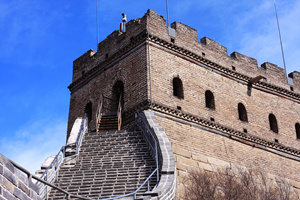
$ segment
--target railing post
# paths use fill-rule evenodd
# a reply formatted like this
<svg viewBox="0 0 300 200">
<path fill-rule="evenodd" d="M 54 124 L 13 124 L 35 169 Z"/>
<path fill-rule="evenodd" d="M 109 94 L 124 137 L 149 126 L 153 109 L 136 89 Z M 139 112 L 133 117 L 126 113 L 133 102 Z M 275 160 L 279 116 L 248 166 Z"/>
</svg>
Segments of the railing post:
<svg viewBox="0 0 300 200">
<path fill-rule="evenodd" d="M 155 140 L 155 149 L 156 153 L 155 151 L 156 156 L 155 154 L 156 160 L 156 164 L 157 166 L 156 165 L 157 169 L 157 184 L 159 181 L 159 175 L 158 162 L 158 152 L 157 147 L 157 143 Z"/>
<path fill-rule="evenodd" d="M 58 181 L 58 172 L 59 174 L 58 167 L 58 156 L 56 160 L 56 165 L 55 169 L 56 173 L 56 181 Z"/>
<path fill-rule="evenodd" d="M 48 200 L 48 186 L 46 184 L 46 200 Z M 48 183 L 48 171 L 46 174 L 46 180 Z"/>
<path fill-rule="evenodd" d="M 147 182 L 148 190 L 146 191 L 150 191 L 150 183 L 149 182 L 150 178 Z"/>
</svg>

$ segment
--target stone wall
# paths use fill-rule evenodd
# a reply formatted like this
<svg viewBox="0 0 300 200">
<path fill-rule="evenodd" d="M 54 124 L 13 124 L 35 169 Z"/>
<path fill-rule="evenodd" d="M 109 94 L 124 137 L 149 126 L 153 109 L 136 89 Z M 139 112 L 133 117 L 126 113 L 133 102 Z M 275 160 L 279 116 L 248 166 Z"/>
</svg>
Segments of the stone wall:
<svg viewBox="0 0 300 200">
<path fill-rule="evenodd" d="M 86 105 L 91 102 L 92 108 L 92 118 L 90 123 L 89 130 L 95 129 L 95 123 L 94 118 L 101 92 L 104 96 L 104 106 L 107 112 L 112 112 L 109 108 L 113 102 L 113 85 L 118 81 L 122 81 L 124 85 L 124 99 L 125 111 L 135 109 L 145 102 L 153 101 L 158 106 L 165 107 L 160 111 L 168 116 L 168 111 L 187 114 L 210 122 L 219 127 L 227 127 L 232 131 L 250 135 L 262 140 L 268 145 L 261 145 L 254 141 L 250 147 L 249 142 L 238 141 L 215 133 L 213 129 L 200 129 L 196 127 L 165 118 L 158 117 L 158 121 L 164 129 L 170 139 L 176 159 L 179 181 L 187 171 L 187 167 L 199 167 L 209 170 L 219 167 L 234 164 L 250 168 L 258 167 L 275 176 L 287 177 L 295 188 L 299 190 L 299 160 L 300 138 L 296 133 L 295 125 L 300 122 L 300 72 L 293 72 L 288 75 L 292 82 L 288 83 L 283 69 L 274 64 L 265 61 L 260 68 L 256 60 L 235 51 L 228 56 L 227 48 L 216 42 L 204 36 L 199 42 L 197 30 L 182 23 L 174 22 L 171 26 L 175 31 L 177 37 L 169 36 L 165 18 L 149 9 L 142 18 L 132 20 L 126 24 L 126 33 L 115 31 L 98 45 L 98 52 L 91 50 L 74 61 L 73 72 L 73 81 L 69 87 L 71 94 L 68 135 L 75 118 L 84 115 Z M 183 93 L 180 97 L 174 94 L 175 87 L 173 83 L 174 78 L 180 79 Z M 207 107 L 205 93 L 211 91 L 214 98 L 214 108 Z M 278 132 L 271 130 L 269 118 L 270 114 L 275 115 L 277 122 Z M 239 103 L 245 107 L 246 120 L 242 119 L 239 113 Z M 274 147 L 271 152 L 270 145 Z"/>
<path fill-rule="evenodd" d="M 74 91 L 72 91 L 70 103 L 68 126 L 68 138 L 72 126 L 77 117 L 81 116 L 83 117 L 85 113 L 85 108 L 88 103 L 91 103 L 92 107 L 91 119 L 89 119 L 89 130 L 95 130 L 95 117 L 101 93 L 103 94 L 103 106 L 104 112 L 112 113 L 118 110 L 111 110 L 112 104 L 118 103 L 113 96 L 113 87 L 116 82 L 119 81 L 123 82 L 124 86 L 124 107 L 125 111 L 134 108 L 135 105 L 147 100 L 147 81 L 146 64 L 145 45 L 144 45 L 130 52 L 115 62 L 104 66 L 104 70 L 101 71 L 92 78 L 83 83 Z"/>
<path fill-rule="evenodd" d="M 300 195 L 300 181 L 299 172 L 300 168 L 299 161 L 287 158 L 286 157 L 247 145 L 215 133 L 201 129 L 169 119 L 168 116 L 164 117 L 156 114 L 156 119 L 165 131 L 170 141 L 175 158 L 177 171 L 177 187 L 178 193 L 183 194 L 183 183 L 189 171 L 193 169 L 203 169 L 210 172 L 215 172 L 222 168 L 225 168 L 233 165 L 244 167 L 251 169 L 260 169 L 266 172 L 267 176 L 272 179 L 279 177 L 284 178 L 294 189 Z"/>
<path fill-rule="evenodd" d="M 30 179 L 13 165 L 6 157 L 1 154 L 0 155 L 0 199 L 3 200 L 39 200 L 41 199 L 38 194 L 38 187 L 32 183 Z"/>
<path fill-rule="evenodd" d="M 190 60 L 177 54 L 172 54 L 158 46 L 154 45 L 150 48 L 151 55 L 152 97 L 154 102 L 158 102 L 168 107 L 192 114 L 206 119 L 211 120 L 239 131 L 244 131 L 271 141 L 275 141 L 299 149 L 300 147 L 300 141 L 296 135 L 295 124 L 300 122 L 300 103 L 296 100 L 288 99 L 270 92 L 262 91 L 258 88 L 254 88 L 240 81 L 229 78 L 217 72 L 207 69 L 196 63 L 190 62 Z M 181 99 L 173 95 L 173 79 L 177 77 L 181 79 L 183 86 L 184 98 Z M 215 109 L 206 108 L 206 103 L 205 92 L 209 90 L 213 93 L 215 105 Z M 239 102 L 245 106 L 248 118 L 248 122 L 239 120 L 238 107 Z M 269 118 L 269 114 L 275 114 L 278 126 L 278 134 L 270 130 Z"/>
</svg>

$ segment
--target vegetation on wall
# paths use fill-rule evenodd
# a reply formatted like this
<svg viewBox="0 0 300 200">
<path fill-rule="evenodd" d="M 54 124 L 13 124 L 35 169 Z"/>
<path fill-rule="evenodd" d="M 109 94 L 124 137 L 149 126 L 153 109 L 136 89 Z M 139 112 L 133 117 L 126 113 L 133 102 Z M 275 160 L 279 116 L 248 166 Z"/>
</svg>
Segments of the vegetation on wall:
<svg viewBox="0 0 300 200">
<path fill-rule="evenodd" d="M 194 170 L 190 171 L 189 175 L 185 178 L 184 185 L 185 192 L 184 199 L 189 200 L 259 200 L 300 200 L 299 196 L 288 183 L 287 181 L 281 178 L 270 178 L 266 173 L 261 170 L 254 170 L 252 169 L 248 170 L 240 168 L 235 168 L 227 167 L 227 168 L 214 172 L 210 172 L 202 170 Z"/>
</svg>

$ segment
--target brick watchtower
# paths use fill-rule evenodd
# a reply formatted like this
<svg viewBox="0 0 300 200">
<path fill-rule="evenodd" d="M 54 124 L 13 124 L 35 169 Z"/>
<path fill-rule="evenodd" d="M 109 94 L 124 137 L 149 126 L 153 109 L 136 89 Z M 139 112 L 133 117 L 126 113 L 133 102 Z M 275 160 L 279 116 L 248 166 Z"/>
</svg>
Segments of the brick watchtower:
<svg viewBox="0 0 300 200">
<path fill-rule="evenodd" d="M 74 61 L 72 82 L 69 87 L 71 94 L 68 130 L 68 138 L 72 127 L 76 118 L 86 113 L 89 119 L 89 130 L 96 130 L 95 116 L 100 98 L 103 94 L 103 105 L 104 113 L 116 113 L 122 90 L 123 122 L 129 121 L 134 115 L 135 109 L 144 110 L 152 108 L 152 116 L 163 129 L 168 137 L 175 157 L 178 178 L 177 187 L 179 192 L 181 187 L 181 178 L 185 176 L 190 168 L 202 168 L 208 171 L 213 171 L 217 168 L 233 164 L 249 168 L 258 167 L 275 176 L 287 178 L 295 190 L 299 190 L 300 175 L 300 72 L 290 72 L 288 83 L 283 69 L 273 64 L 266 62 L 259 67 L 256 60 L 236 52 L 228 55 L 227 48 L 206 37 L 199 41 L 196 30 L 184 24 L 175 22 L 168 29 L 164 18 L 153 11 L 149 9 L 146 14 L 141 18 L 129 21 L 126 25 L 126 32 L 115 31 L 98 45 L 98 51 L 90 50 Z"/>
</svg>

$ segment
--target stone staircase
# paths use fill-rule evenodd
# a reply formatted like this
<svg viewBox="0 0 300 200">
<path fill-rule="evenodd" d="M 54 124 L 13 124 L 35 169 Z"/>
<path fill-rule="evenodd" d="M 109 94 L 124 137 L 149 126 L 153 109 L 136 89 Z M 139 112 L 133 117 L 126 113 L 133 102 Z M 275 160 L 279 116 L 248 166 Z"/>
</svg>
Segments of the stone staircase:
<svg viewBox="0 0 300 200">
<path fill-rule="evenodd" d="M 104 114 L 101 118 L 100 124 L 99 125 L 98 130 L 117 130 L 118 128 L 118 116 L 115 114 Z"/>
<path fill-rule="evenodd" d="M 145 140 L 140 132 L 114 131 L 100 131 L 99 133 L 91 132 L 86 134 L 79 153 L 78 159 L 74 165 L 62 165 L 59 171 L 58 181 L 53 184 L 73 194 L 79 195 L 96 199 L 108 198 L 134 192 L 146 179 L 156 167 L 155 161 L 149 153 L 147 147 Z M 48 200 L 56 200 L 67 199 L 64 195 L 52 188 Z M 137 200 L 145 192 L 147 191 L 147 183 L 137 194 Z M 151 190 L 156 185 L 156 173 L 150 181 Z"/>
</svg>

